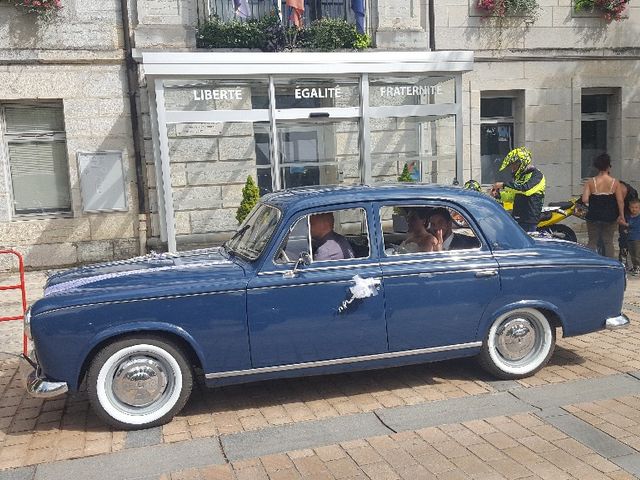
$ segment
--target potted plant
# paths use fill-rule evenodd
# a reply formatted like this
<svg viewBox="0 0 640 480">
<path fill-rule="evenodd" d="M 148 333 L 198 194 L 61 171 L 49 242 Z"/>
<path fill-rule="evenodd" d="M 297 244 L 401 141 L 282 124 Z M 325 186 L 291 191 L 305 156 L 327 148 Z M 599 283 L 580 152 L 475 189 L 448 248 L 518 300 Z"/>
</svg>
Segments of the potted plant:
<svg viewBox="0 0 640 480">
<path fill-rule="evenodd" d="M 614 21 L 619 21 L 623 19 L 629 0 L 575 0 L 574 8 L 576 12 L 595 12 L 597 13 L 608 22 Z"/>
<path fill-rule="evenodd" d="M 48 20 L 59 10 L 63 8 L 61 0 L 15 0 L 15 6 L 28 13 L 37 15 L 41 19 Z"/>
<path fill-rule="evenodd" d="M 499 17 L 514 16 L 523 16 L 535 18 L 540 8 L 537 0 L 478 0 L 476 7 L 491 16 Z"/>
<path fill-rule="evenodd" d="M 252 177 L 248 176 L 244 187 L 242 191 L 242 201 L 236 213 L 236 218 L 240 225 L 258 201 L 259 199 L 259 189 Z"/>
</svg>

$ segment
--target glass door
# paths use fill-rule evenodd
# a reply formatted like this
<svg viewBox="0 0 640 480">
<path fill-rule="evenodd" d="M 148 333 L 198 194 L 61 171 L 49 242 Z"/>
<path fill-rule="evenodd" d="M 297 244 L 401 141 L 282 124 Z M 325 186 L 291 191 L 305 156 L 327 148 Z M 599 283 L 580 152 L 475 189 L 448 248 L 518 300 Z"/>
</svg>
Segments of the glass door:
<svg viewBox="0 0 640 480">
<path fill-rule="evenodd" d="M 276 128 L 278 141 L 279 167 L 282 188 L 290 188 L 314 185 L 328 185 L 360 182 L 359 123 L 358 119 L 347 119 L 333 120 L 329 119 L 313 120 L 301 120 L 276 121 Z"/>
</svg>

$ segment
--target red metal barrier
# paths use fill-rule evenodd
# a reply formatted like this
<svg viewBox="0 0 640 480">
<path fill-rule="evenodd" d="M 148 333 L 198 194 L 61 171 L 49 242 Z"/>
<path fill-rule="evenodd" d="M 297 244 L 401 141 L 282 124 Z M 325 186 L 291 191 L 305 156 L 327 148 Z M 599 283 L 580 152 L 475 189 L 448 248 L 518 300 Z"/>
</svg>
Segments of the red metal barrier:
<svg viewBox="0 0 640 480">
<path fill-rule="evenodd" d="M 24 269 L 24 263 L 22 255 L 18 252 L 9 248 L 8 250 L 0 250 L 0 254 L 10 254 L 14 255 L 18 258 L 19 266 L 20 283 L 13 285 L 0 285 L 0 291 L 19 289 L 21 290 L 22 302 L 22 315 L 16 316 L 10 316 L 0 317 L 0 321 L 23 320 L 25 313 L 26 315 L 27 306 L 26 289 Z M 27 342 L 26 333 L 23 332 L 23 354 L 27 356 Z"/>
</svg>

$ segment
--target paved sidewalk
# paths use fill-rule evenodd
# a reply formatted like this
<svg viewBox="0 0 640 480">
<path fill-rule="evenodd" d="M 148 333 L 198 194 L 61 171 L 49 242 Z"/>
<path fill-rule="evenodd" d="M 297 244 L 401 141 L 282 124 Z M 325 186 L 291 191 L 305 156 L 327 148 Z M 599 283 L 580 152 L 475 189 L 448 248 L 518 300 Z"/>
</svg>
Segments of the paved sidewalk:
<svg viewBox="0 0 640 480">
<path fill-rule="evenodd" d="M 516 382 L 496 381 L 479 370 L 471 359 L 368 372 L 267 382 L 195 392 L 184 411 L 166 426 L 137 432 L 114 431 L 95 418 L 83 393 L 45 402 L 27 397 L 17 375 L 18 360 L 14 355 L 21 350 L 21 322 L 0 323 L 0 479 L 31 478 L 104 478 L 107 470 L 115 478 L 350 478 L 640 478 L 640 278 L 630 276 L 625 297 L 625 311 L 633 321 L 631 328 L 615 332 L 605 331 L 572 339 L 561 339 L 550 365 L 533 377 Z M 44 273 L 34 272 L 27 275 L 29 300 L 41 296 Z M 0 296 L 0 316 L 15 313 L 16 300 Z M 0 284 L 13 283 L 3 277 Z"/>
</svg>

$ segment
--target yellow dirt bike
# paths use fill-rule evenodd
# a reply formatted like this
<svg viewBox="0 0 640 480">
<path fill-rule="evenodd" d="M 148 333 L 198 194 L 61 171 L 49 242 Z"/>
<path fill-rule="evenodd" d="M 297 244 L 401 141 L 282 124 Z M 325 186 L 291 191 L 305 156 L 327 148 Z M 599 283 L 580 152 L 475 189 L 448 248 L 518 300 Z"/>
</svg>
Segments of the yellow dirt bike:
<svg viewBox="0 0 640 480">
<path fill-rule="evenodd" d="M 582 202 L 581 197 L 573 197 L 569 201 L 559 202 L 551 202 L 547 206 L 543 207 L 541 217 L 537 226 L 537 231 L 552 237 L 569 241 L 577 242 L 577 237 L 574 231 L 569 226 L 558 223 L 573 215 L 581 219 L 585 218 L 587 209 Z M 513 208 L 513 195 L 505 195 L 503 190 L 501 196 L 501 190 L 493 190 L 488 193 L 499 202 L 507 211 L 511 212 Z M 473 179 L 466 182 L 462 188 L 483 192 L 482 188 L 479 182 Z"/>
<path fill-rule="evenodd" d="M 541 217 L 537 226 L 537 232 L 546 233 L 555 238 L 577 242 L 577 237 L 575 232 L 569 226 L 558 223 L 573 215 L 583 219 L 585 212 L 580 197 L 576 197 L 564 202 L 552 202 L 543 208 Z M 506 211 L 511 211 L 513 207 L 513 202 L 501 202 Z"/>
</svg>

